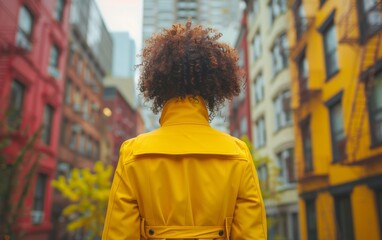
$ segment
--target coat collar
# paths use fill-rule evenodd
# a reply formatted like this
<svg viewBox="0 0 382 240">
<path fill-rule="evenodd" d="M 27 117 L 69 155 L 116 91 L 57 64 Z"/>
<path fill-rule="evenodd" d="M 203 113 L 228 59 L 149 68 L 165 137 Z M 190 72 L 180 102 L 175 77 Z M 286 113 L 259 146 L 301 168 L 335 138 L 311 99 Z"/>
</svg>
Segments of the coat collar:
<svg viewBox="0 0 382 240">
<path fill-rule="evenodd" d="M 162 127 L 167 126 L 183 124 L 209 125 L 208 116 L 208 111 L 206 107 L 206 104 L 202 97 L 196 97 L 188 96 L 183 99 L 179 98 L 181 97 L 169 99 L 164 106 L 161 116 L 160 120 L 160 124 Z"/>
</svg>

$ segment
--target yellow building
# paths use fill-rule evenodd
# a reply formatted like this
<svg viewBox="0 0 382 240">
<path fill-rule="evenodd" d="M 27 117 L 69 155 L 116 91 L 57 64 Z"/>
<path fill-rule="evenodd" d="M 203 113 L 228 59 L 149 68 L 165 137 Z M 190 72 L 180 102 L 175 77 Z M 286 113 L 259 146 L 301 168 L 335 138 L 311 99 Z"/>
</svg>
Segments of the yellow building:
<svg viewBox="0 0 382 240">
<path fill-rule="evenodd" d="M 299 208 L 301 239 L 375 240 L 382 239 L 382 14 L 382 0 L 294 0 L 289 2 L 290 30 L 288 36 L 290 44 L 290 56 L 292 80 L 292 106 L 294 110 L 295 152 L 298 178 Z"/>
</svg>

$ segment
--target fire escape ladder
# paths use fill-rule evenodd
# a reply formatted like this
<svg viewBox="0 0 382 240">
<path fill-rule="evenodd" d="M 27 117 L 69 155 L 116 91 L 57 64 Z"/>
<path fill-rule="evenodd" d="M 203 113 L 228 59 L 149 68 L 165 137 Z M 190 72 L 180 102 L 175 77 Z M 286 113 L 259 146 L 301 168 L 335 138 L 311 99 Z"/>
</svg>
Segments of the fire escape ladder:
<svg viewBox="0 0 382 240">
<path fill-rule="evenodd" d="M 357 18 L 357 11 L 356 0 L 344 0 L 343 3 L 344 8 L 343 12 L 340 17 L 338 22 L 339 32 L 340 37 L 339 38 L 339 42 L 341 43 L 350 44 L 350 45 L 358 43 L 358 35 L 356 30 L 358 29 Z"/>
<path fill-rule="evenodd" d="M 371 93 L 373 81 L 376 73 L 376 67 L 375 63 L 377 60 L 379 51 L 381 46 L 382 32 L 379 32 L 375 38 L 368 41 L 361 49 L 360 72 L 359 78 L 356 81 L 354 96 L 352 102 L 347 134 L 348 134 L 349 138 L 350 156 L 348 156 L 348 161 L 353 164 L 356 160 L 356 156 L 360 143 L 362 136 L 363 125 L 366 113 L 367 113 L 367 100 Z"/>
</svg>

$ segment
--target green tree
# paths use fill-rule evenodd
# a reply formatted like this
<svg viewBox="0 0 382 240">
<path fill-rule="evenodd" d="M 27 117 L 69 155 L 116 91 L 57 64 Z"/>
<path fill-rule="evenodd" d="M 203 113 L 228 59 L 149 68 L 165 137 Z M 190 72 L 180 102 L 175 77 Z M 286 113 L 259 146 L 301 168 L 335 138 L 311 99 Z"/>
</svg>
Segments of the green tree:
<svg viewBox="0 0 382 240">
<path fill-rule="evenodd" d="M 67 230 L 70 232 L 81 230 L 85 233 L 87 239 L 92 239 L 101 238 L 103 227 L 104 218 L 106 213 L 111 181 L 110 181 L 113 170 L 111 166 L 103 167 L 105 166 L 99 161 L 94 164 L 94 174 L 88 169 L 73 169 L 71 172 L 70 177 L 66 178 L 62 176 L 52 182 L 53 187 L 59 190 L 63 196 L 67 198 L 72 203 L 63 209 L 63 216 L 69 217 L 72 219 L 67 226 Z"/>
<path fill-rule="evenodd" d="M 30 136 L 28 136 L 27 131 L 22 131 L 16 128 L 12 125 L 8 124 L 9 122 L 8 113 L 3 113 L 0 122 L 0 236 L 19 236 L 23 233 L 18 232 L 16 235 L 15 228 L 19 218 L 21 217 L 25 210 L 24 203 L 30 189 L 30 183 L 35 174 L 38 165 L 39 155 L 35 150 L 35 144 L 39 136 L 40 131 L 37 131 Z M 14 158 L 11 156 L 8 151 L 11 146 L 19 150 Z M 14 141 L 16 138 L 21 139 L 22 143 L 19 145 Z M 23 169 L 27 171 L 22 171 Z"/>
</svg>

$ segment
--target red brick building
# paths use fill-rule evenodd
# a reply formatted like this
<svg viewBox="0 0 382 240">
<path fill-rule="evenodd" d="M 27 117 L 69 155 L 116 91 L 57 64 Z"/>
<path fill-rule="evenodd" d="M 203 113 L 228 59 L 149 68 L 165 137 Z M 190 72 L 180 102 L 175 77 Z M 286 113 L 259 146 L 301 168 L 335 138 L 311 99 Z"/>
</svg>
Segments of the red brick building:
<svg viewBox="0 0 382 240">
<path fill-rule="evenodd" d="M 112 141 L 102 142 L 105 138 L 107 141 L 107 134 L 104 125 L 104 117 L 102 113 L 103 105 L 103 90 L 104 92 L 103 80 L 106 75 L 111 69 L 113 44 L 111 36 L 103 21 L 101 14 L 94 0 L 72 0 L 70 16 L 70 33 L 68 36 L 68 43 L 69 53 L 67 59 L 67 67 L 65 71 L 65 82 L 62 112 L 62 121 L 59 138 L 59 144 L 58 148 L 56 177 L 62 175 L 68 177 L 72 168 L 86 168 L 92 171 L 95 162 L 100 160 L 107 164 L 108 159 L 102 159 L 108 153 L 100 153 L 102 149 L 106 150 L 112 145 Z M 67 206 L 68 202 L 60 193 L 55 191 L 53 196 L 52 221 L 53 229 L 51 235 L 51 239 L 84 239 L 87 233 L 79 231 L 70 234 L 66 229 L 69 219 L 62 216 L 62 210 Z M 75 216 L 70 216 L 71 220 Z"/>
<path fill-rule="evenodd" d="M 122 95 L 117 88 L 113 87 L 105 87 L 104 94 L 104 103 L 111 115 L 108 119 L 107 126 L 108 131 L 112 134 L 113 138 L 114 146 L 112 162 L 115 167 L 119 157 L 120 146 L 124 141 L 137 135 L 137 128 L 136 124 L 137 120 L 136 115 L 136 111 L 131 107 L 126 99 Z"/>
<path fill-rule="evenodd" d="M 50 220 L 52 189 L 50 185 L 56 164 L 59 128 L 64 84 L 64 71 L 66 63 L 69 8 L 70 0 L 0 0 L 0 108 L 3 112 L 7 109 L 12 109 L 12 114 L 6 116 L 10 124 L 18 131 L 23 131 L 30 135 L 42 126 L 42 133 L 36 144 L 35 148 L 41 155 L 36 174 L 30 184 L 29 193 L 23 206 L 23 214 L 16 227 L 15 232 L 24 234 L 25 239 L 35 239 L 42 240 L 47 239 L 51 228 Z M 10 146 L 7 161 L 10 163 L 15 160 L 15 156 L 20 150 L 20 146 L 25 145 L 25 138 L 18 138 L 15 134 L 14 144 Z M 28 168 L 24 166 L 22 171 L 26 172 Z M 16 119 L 21 119 L 18 124 Z"/>
<path fill-rule="evenodd" d="M 250 88 L 245 86 L 242 90 L 239 96 L 234 98 L 230 105 L 230 124 L 229 128 L 230 132 L 233 136 L 238 137 L 247 136 L 251 141 L 252 137 L 252 129 L 250 115 L 250 107 L 249 103 L 250 99 Z M 248 86 L 248 57 L 247 30 L 247 13 L 248 12 L 244 11 L 241 21 L 241 25 L 238 38 L 236 44 L 236 48 L 239 53 L 239 63 L 240 67 L 244 69 L 246 76 L 245 81 L 247 82 L 246 86 Z"/>
</svg>

